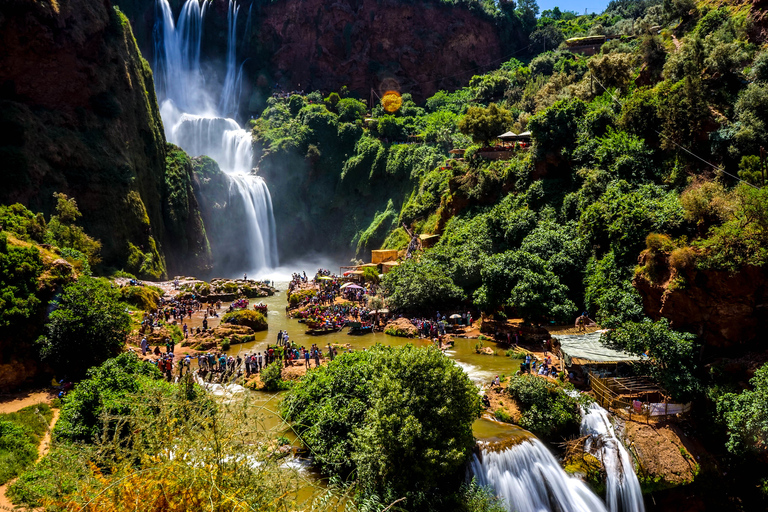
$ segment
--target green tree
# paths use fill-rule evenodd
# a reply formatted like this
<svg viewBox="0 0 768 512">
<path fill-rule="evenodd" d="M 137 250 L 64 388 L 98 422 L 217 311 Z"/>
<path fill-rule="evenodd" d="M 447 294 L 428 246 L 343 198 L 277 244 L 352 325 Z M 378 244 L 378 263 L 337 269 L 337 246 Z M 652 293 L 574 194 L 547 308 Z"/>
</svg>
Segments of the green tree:
<svg viewBox="0 0 768 512">
<path fill-rule="evenodd" d="M 742 454 L 748 451 L 764 455 L 768 449 L 768 409 L 765 405 L 768 401 L 768 364 L 764 364 L 755 373 L 750 382 L 752 389 L 738 393 L 726 393 L 717 400 L 717 411 L 727 427 L 728 433 L 727 449 L 734 454 Z"/>
<path fill-rule="evenodd" d="M 671 330 L 667 318 L 654 322 L 647 319 L 640 322 L 626 322 L 618 328 L 603 335 L 605 341 L 634 354 L 647 353 L 649 357 L 651 374 L 665 389 L 671 393 L 673 399 L 682 402 L 691 400 L 700 391 L 701 386 L 696 374 L 696 358 L 698 347 L 695 336 L 689 333 Z"/>
<path fill-rule="evenodd" d="M 367 108 L 364 102 L 351 98 L 344 98 L 339 101 L 336 106 L 338 113 L 340 122 L 353 122 L 364 119 Z"/>
<path fill-rule="evenodd" d="M 439 266 L 437 262 L 425 258 L 420 261 L 410 260 L 404 262 L 385 275 L 383 282 L 383 286 L 389 298 L 390 305 L 395 309 L 405 311 L 430 311 L 436 308 L 442 308 L 459 303 L 464 297 L 464 292 L 451 279 L 446 273 L 446 269 Z"/>
<path fill-rule="evenodd" d="M 328 365 L 311 372 L 289 392 L 281 406 L 282 412 L 294 425 L 325 471 L 343 478 L 355 477 L 366 495 L 406 497 L 409 509 L 440 510 L 448 495 L 453 495 L 463 477 L 463 468 L 474 444 L 471 425 L 480 413 L 479 398 L 475 387 L 464 372 L 435 348 L 417 348 L 409 345 L 401 348 L 375 347 L 367 351 L 341 355 Z"/>
<path fill-rule="evenodd" d="M 522 251 L 506 251 L 506 252 L 489 256 L 482 270 L 483 285 L 474 293 L 475 304 L 485 311 L 490 312 L 501 306 L 511 306 L 526 320 L 537 320 L 545 318 L 568 319 L 575 313 L 576 307 L 567 297 L 567 289 L 553 272 L 547 268 L 546 262 L 538 256 Z"/>
<path fill-rule="evenodd" d="M 536 141 L 537 149 L 540 153 L 564 151 L 568 153 L 574 149 L 578 134 L 580 122 L 587 110 L 587 106 L 582 100 L 561 100 L 545 110 L 538 113 L 529 120 L 528 127 Z"/>
<path fill-rule="evenodd" d="M 61 297 L 53 302 L 54 308 L 44 329 L 44 333 L 37 341 L 42 359 L 51 364 L 59 371 L 72 377 L 82 376 L 87 369 L 119 354 L 125 344 L 127 333 L 130 327 L 130 318 L 120 300 L 119 292 L 104 280 L 88 277 L 82 277 L 76 281 L 64 287 Z"/>
<path fill-rule="evenodd" d="M 41 301 L 36 297 L 37 285 L 37 280 L 43 270 L 43 264 L 38 250 L 32 247 L 22 247 L 9 244 L 7 233 L 0 233 L 0 332 L 23 329 L 24 324 L 34 316 Z"/>
<path fill-rule="evenodd" d="M 57 199 L 56 214 L 52 216 L 47 226 L 46 242 L 56 245 L 62 248 L 69 248 L 77 250 L 86 255 L 90 264 L 95 265 L 100 261 L 99 254 L 101 247 L 101 243 L 88 236 L 83 229 L 75 224 L 82 215 L 78 208 L 75 200 L 62 193 L 54 193 L 54 197 Z"/>
<path fill-rule="evenodd" d="M 578 406 L 580 400 L 567 394 L 561 386 L 551 381 L 530 375 L 511 376 L 507 391 L 518 403 L 522 411 L 519 425 L 540 436 L 552 439 L 555 435 L 566 436 L 568 432 L 577 430 L 580 422 L 580 418 Z"/>
<path fill-rule="evenodd" d="M 459 130 L 463 133 L 470 136 L 475 142 L 487 144 L 503 133 L 510 129 L 512 122 L 512 116 L 511 112 L 502 107 L 498 107 L 495 103 L 491 103 L 487 108 L 472 106 L 468 108 L 466 114 L 458 123 Z"/>
<path fill-rule="evenodd" d="M 736 146 L 742 154 L 758 154 L 760 145 L 765 145 L 768 138 L 768 89 L 763 83 L 752 83 L 740 94 L 733 109 L 737 121 L 734 138 Z"/>
</svg>

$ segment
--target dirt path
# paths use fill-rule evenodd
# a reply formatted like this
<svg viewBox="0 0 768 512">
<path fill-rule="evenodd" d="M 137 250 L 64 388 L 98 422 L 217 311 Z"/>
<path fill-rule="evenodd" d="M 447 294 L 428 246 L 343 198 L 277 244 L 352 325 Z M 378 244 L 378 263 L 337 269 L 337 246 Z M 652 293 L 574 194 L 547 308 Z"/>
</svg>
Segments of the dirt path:
<svg viewBox="0 0 768 512">
<path fill-rule="evenodd" d="M 5 395 L 0 395 L 0 413 L 8 413 L 15 412 L 25 407 L 43 402 L 50 403 L 56 396 L 56 391 L 50 390 L 29 391 Z"/>
<path fill-rule="evenodd" d="M 0 396 L 0 413 L 10 413 L 15 412 L 25 407 L 43 402 L 50 404 L 57 394 L 52 390 L 45 390 L 17 393 L 18 394 Z M 50 449 L 51 433 L 59 417 L 59 409 L 53 409 L 53 416 L 48 430 L 41 441 L 38 447 L 38 461 L 48 453 Z M 0 486 L 0 511 L 4 511 L 21 510 L 22 509 L 16 509 L 6 496 L 6 492 L 7 486 L 13 482 L 13 480 L 4 485 Z"/>
</svg>

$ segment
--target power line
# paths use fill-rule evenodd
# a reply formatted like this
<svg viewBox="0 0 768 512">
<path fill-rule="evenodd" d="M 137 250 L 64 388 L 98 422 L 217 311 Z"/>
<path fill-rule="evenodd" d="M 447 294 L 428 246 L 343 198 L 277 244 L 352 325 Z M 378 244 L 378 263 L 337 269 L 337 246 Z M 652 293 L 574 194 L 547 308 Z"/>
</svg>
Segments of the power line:
<svg viewBox="0 0 768 512">
<path fill-rule="evenodd" d="M 727 175 L 739 181 L 759 190 L 761 188 L 726 171 L 722 166 L 718 166 L 701 157 L 685 147 L 679 144 L 668 136 L 655 129 L 653 131 L 660 137 L 670 142 L 678 148 L 707 165 L 711 167 L 717 171 Z M 593 80 L 597 82 L 604 91 L 609 94 L 614 101 L 622 108 L 624 107 L 623 103 L 596 78 L 593 73 L 590 73 Z"/>
</svg>

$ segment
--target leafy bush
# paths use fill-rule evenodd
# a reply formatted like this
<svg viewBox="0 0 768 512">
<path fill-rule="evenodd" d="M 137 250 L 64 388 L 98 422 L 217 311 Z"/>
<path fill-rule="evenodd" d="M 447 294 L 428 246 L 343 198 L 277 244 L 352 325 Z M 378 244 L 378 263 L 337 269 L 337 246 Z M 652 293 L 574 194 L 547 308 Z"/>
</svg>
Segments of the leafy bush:
<svg viewBox="0 0 768 512">
<path fill-rule="evenodd" d="M 617 329 L 602 335 L 605 341 L 631 353 L 637 354 L 648 353 L 650 360 L 650 375 L 658 381 L 671 395 L 675 401 L 687 402 L 701 390 L 701 383 L 696 375 L 698 346 L 695 336 L 689 333 L 673 331 L 670 327 L 667 318 L 656 322 L 647 319 L 641 322 L 626 322 Z"/>
<path fill-rule="evenodd" d="M 125 286 L 120 289 L 120 295 L 122 300 L 144 311 L 156 310 L 158 306 L 160 295 L 155 289 L 145 286 Z"/>
<path fill-rule="evenodd" d="M 261 313 L 253 310 L 241 309 L 225 313 L 222 318 L 221 322 L 239 325 L 243 325 L 249 327 L 255 331 L 262 331 L 268 329 L 268 323 L 266 317 Z"/>
<path fill-rule="evenodd" d="M 289 303 L 291 307 L 295 307 L 299 305 L 305 298 L 311 298 L 315 296 L 317 292 L 313 289 L 309 289 L 305 290 L 301 290 L 295 293 L 292 293 L 289 297 Z"/>
<path fill-rule="evenodd" d="M 157 367 L 141 360 L 133 352 L 126 352 L 88 371 L 87 378 L 76 385 L 63 401 L 60 417 L 54 430 L 54 437 L 58 440 L 81 441 L 89 442 L 104 432 L 105 428 L 112 431 L 119 424 L 116 416 L 104 422 L 104 415 L 128 414 L 133 408 L 142 406 L 133 401 L 131 397 L 140 392 L 149 393 L 153 380 L 160 379 L 161 374 Z M 174 389 L 169 383 L 165 389 L 160 381 L 160 388 L 164 393 Z"/>
<path fill-rule="evenodd" d="M 21 240 L 30 241 L 42 242 L 46 231 L 46 222 L 42 213 L 35 214 L 19 203 L 11 205 L 0 205 L 0 223 L 3 227 L 3 230 L 12 233 Z"/>
<path fill-rule="evenodd" d="M 568 395 L 561 386 L 546 379 L 531 375 L 511 376 L 507 392 L 519 403 L 521 412 L 520 426 L 541 437 L 549 438 L 566 435 L 570 432 L 576 431 L 580 423 L 579 399 Z"/>
<path fill-rule="evenodd" d="M 44 328 L 44 333 L 37 341 L 42 359 L 51 364 L 59 371 L 73 377 L 82 376 L 88 368 L 118 354 L 123 349 L 130 326 L 130 319 L 119 299 L 119 292 L 105 280 L 85 276 L 64 287 L 61 297 L 53 301 L 54 308 Z"/>
<path fill-rule="evenodd" d="M 471 426 L 481 410 L 476 389 L 463 371 L 435 348 L 417 348 L 409 345 L 401 348 L 374 347 L 370 350 L 343 354 L 327 365 L 311 372 L 290 391 L 281 405 L 282 414 L 291 421 L 323 470 L 343 478 L 354 475 L 366 495 L 407 496 L 410 509 L 439 510 L 446 496 L 451 494 L 463 477 L 463 468 L 474 444 Z"/>
<path fill-rule="evenodd" d="M 0 414 L 0 486 L 15 477 L 29 465 L 37 459 L 37 448 L 52 418 L 53 414 L 48 404 L 38 404 L 26 407 L 14 413 L 6 414 Z"/>
<path fill-rule="evenodd" d="M 283 381 L 281 372 L 282 370 L 282 364 L 280 360 L 277 360 L 269 365 L 261 371 L 260 378 L 264 386 L 263 390 L 273 392 L 288 388 L 287 383 Z"/>
<path fill-rule="evenodd" d="M 746 452 L 752 452 L 763 455 L 768 447 L 768 411 L 765 406 L 768 396 L 768 365 L 764 364 L 755 373 L 750 382 L 753 389 L 736 393 L 727 393 L 718 398 L 717 405 L 717 411 L 727 427 L 729 437 L 726 446 L 730 452 L 740 455 Z"/>
<path fill-rule="evenodd" d="M 43 264 L 38 250 L 32 247 L 27 247 L 10 244 L 6 233 L 0 233 L 0 329 L 4 330 L 13 329 L 19 329 L 35 315 L 41 303 L 36 295 L 37 287 L 37 280 L 43 270 Z"/>
</svg>

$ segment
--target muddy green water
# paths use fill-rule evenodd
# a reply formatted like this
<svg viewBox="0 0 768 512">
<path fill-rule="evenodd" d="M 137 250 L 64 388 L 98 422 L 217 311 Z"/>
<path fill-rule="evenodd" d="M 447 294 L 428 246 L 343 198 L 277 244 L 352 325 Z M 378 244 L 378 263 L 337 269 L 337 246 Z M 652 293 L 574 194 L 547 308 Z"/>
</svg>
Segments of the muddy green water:
<svg viewBox="0 0 768 512">
<path fill-rule="evenodd" d="M 432 344 L 429 340 L 399 338 L 380 333 L 373 333 L 360 336 L 349 336 L 346 328 L 340 333 L 318 336 L 305 335 L 306 326 L 285 315 L 287 283 L 279 282 L 275 285 L 280 291 L 272 297 L 250 300 L 251 306 L 261 301 L 268 305 L 268 330 L 256 333 L 255 342 L 233 345 L 228 353 L 234 356 L 262 352 L 277 340 L 277 333 L 281 330 L 287 331 L 291 340 L 301 346 L 309 347 L 314 343 L 325 348 L 328 343 L 344 345 L 348 344 L 352 350 L 368 349 L 378 343 L 388 346 L 402 346 L 410 343 L 417 346 L 428 346 Z M 511 375 L 519 368 L 520 360 L 505 357 L 503 350 L 490 341 L 484 341 L 484 346 L 493 348 L 496 355 L 477 354 L 476 347 L 480 340 L 457 338 L 453 347 L 444 353 L 452 359 L 479 385 L 490 382 L 496 375 Z M 283 436 L 299 447 L 300 443 L 289 425 L 280 418 L 277 412 L 282 393 L 271 393 L 256 391 L 248 391 L 248 399 L 260 416 L 263 428 L 278 436 Z M 473 430 L 478 440 L 494 442 L 518 439 L 530 434 L 515 426 L 501 423 L 488 416 L 475 420 Z M 300 498 L 306 499 L 323 486 L 323 477 L 306 466 L 302 471 L 307 484 L 299 493 Z M 193 328 L 200 324 L 202 318 L 195 318 L 189 323 Z M 209 319 L 209 327 L 218 326 L 218 318 Z M 220 314 L 227 310 L 223 308 Z"/>
<path fill-rule="evenodd" d="M 394 337 L 379 332 L 358 336 L 347 335 L 347 328 L 339 333 L 320 336 L 305 335 L 306 326 L 285 315 L 287 282 L 278 282 L 275 287 L 280 291 L 273 296 L 262 299 L 251 299 L 251 305 L 262 301 L 268 305 L 268 330 L 256 333 L 254 342 L 236 345 L 232 345 L 229 354 L 234 355 L 266 351 L 267 344 L 274 344 L 277 339 L 277 333 L 281 330 L 287 331 L 291 340 L 301 346 L 309 347 L 314 343 L 324 347 L 328 344 L 349 344 L 353 351 L 369 348 L 378 343 L 388 346 L 402 346 L 409 343 L 419 346 L 428 346 L 432 343 L 427 340 Z M 452 358 L 477 384 L 488 383 L 497 375 L 512 375 L 519 367 L 520 361 L 505 356 L 503 350 L 490 341 L 483 341 L 484 345 L 494 349 L 496 355 L 477 354 L 476 347 L 480 340 L 457 338 L 454 347 L 446 351 L 446 355 Z M 275 414 L 281 395 L 254 392 L 256 401 L 265 416 L 265 427 L 285 429 L 286 437 L 293 438 L 289 430 Z M 480 418 L 474 425 L 475 434 L 478 439 L 499 437 L 499 432 L 511 430 L 511 426 Z M 216 320 L 209 323 L 212 327 L 218 324 Z"/>
</svg>

